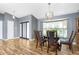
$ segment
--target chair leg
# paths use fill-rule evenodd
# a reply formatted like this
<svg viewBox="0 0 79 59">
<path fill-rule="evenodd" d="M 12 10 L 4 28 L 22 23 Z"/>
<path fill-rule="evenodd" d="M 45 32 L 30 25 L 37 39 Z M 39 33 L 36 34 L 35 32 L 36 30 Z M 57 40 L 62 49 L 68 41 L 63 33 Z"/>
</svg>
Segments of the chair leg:
<svg viewBox="0 0 79 59">
<path fill-rule="evenodd" d="M 55 46 L 55 55 L 57 55 L 57 52 L 58 46 Z"/>
<path fill-rule="evenodd" d="M 62 48 L 62 44 L 60 44 L 60 52 Z"/>
<path fill-rule="evenodd" d="M 73 54 L 73 49 L 72 45 L 69 45 L 69 48 L 72 52 Z"/>
<path fill-rule="evenodd" d="M 73 54 L 73 47 L 71 47 L 72 52 Z"/>
<path fill-rule="evenodd" d="M 42 50 L 42 44 L 40 44 L 41 50 L 42 52 L 43 48 Z"/>
<path fill-rule="evenodd" d="M 36 49 L 38 46 L 38 40 L 36 43 Z"/>
<path fill-rule="evenodd" d="M 58 44 L 57 50 L 58 49 L 60 52 L 61 50 L 61 45 Z"/>
<path fill-rule="evenodd" d="M 43 45 L 44 47 L 44 43 L 43 41 Z"/>
<path fill-rule="evenodd" d="M 47 53 L 49 53 L 49 45 L 47 48 Z"/>
<path fill-rule="evenodd" d="M 71 44 L 71 50 L 73 54 L 73 46 Z"/>
<path fill-rule="evenodd" d="M 57 48 L 55 51 L 55 55 L 57 55 Z"/>
<path fill-rule="evenodd" d="M 69 45 L 69 49 L 71 50 L 71 45 Z"/>
</svg>

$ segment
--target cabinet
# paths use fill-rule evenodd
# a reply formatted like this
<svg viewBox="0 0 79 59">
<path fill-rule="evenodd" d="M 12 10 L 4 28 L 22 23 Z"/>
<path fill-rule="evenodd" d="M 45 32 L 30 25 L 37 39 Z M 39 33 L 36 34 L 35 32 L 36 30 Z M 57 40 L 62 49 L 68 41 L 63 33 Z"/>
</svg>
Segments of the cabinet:
<svg viewBox="0 0 79 59">
<path fill-rule="evenodd" d="M 79 49 L 79 17 L 77 17 L 76 22 L 76 30 L 77 34 L 76 32 L 76 39 L 78 51 Z"/>
<path fill-rule="evenodd" d="M 76 21 L 76 25 L 77 27 L 76 28 L 78 34 L 79 32 L 79 16 Z"/>
<path fill-rule="evenodd" d="M 76 37 L 77 47 L 79 51 L 79 34 L 77 32 Z"/>
</svg>

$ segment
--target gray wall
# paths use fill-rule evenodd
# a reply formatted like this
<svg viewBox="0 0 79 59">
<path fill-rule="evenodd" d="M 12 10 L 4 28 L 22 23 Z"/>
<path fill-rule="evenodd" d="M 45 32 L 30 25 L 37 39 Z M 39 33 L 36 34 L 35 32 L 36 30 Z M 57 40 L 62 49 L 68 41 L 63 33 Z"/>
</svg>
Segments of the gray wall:
<svg viewBox="0 0 79 59">
<path fill-rule="evenodd" d="M 37 20 L 37 18 L 32 15 L 28 15 L 30 16 L 26 16 L 19 19 L 19 24 L 20 22 L 29 21 L 30 23 L 30 38 L 33 38 L 34 36 L 34 30 L 41 30 L 42 32 L 43 26 L 43 22 L 42 24 L 43 20 L 44 20 L 46 19 L 41 19 Z M 76 17 L 78 17 L 79 16 L 79 12 L 75 13 L 69 14 L 58 16 L 56 16 L 52 19 L 58 19 L 67 18 L 68 21 L 67 28 L 68 26 L 67 31 L 68 37 L 69 37 L 72 30 L 76 30 L 76 24 L 75 26 L 76 22 Z M 20 27 L 19 25 L 18 28 Z M 19 33 L 18 32 L 18 34 L 19 34 Z"/>
<path fill-rule="evenodd" d="M 68 28 L 67 27 L 68 32 L 67 30 L 68 38 L 72 30 L 76 30 L 76 24 L 75 26 L 76 22 L 76 18 L 79 16 L 79 12 L 76 13 L 69 14 L 58 16 L 56 16 L 52 19 L 58 19 L 67 18 L 68 22 L 67 26 Z M 38 30 L 42 30 L 43 27 L 42 20 L 46 20 L 44 19 L 39 19 L 38 24 Z"/>
<path fill-rule="evenodd" d="M 34 30 L 38 30 L 38 22 L 37 17 L 36 19 L 33 15 L 31 16 L 32 20 L 32 38 L 34 38 Z"/>
<path fill-rule="evenodd" d="M 29 32 L 30 39 L 34 38 L 34 32 L 33 34 L 34 30 L 37 30 L 37 20 L 34 16 L 30 15 L 20 18 L 19 19 L 19 23 L 18 27 L 19 29 L 19 33 L 18 33 L 20 37 L 20 23 L 23 22 L 29 21 L 30 26 L 29 24 L 30 29 L 29 27 L 30 31 L 29 29 L 30 34 Z"/>
<path fill-rule="evenodd" d="M 14 37 L 19 37 L 19 33 L 20 35 L 19 31 L 20 32 L 18 25 L 19 27 L 19 19 L 17 17 L 14 21 Z"/>
<path fill-rule="evenodd" d="M 5 14 L 0 14 L 0 20 L 4 21 L 3 22 L 3 39 L 7 39 L 7 21 L 9 20 L 13 20 L 12 15 L 11 15 L 7 13 L 3 13 Z M 14 21 L 14 37 L 18 37 L 18 32 L 17 34 L 18 30 L 17 28 L 18 22 L 17 17 Z"/>
<path fill-rule="evenodd" d="M 2 14 L 0 14 L 0 19 L 3 23 L 4 19 L 4 15 Z M 4 33 L 4 29 L 2 34 L 3 35 Z M 3 37 L 4 37 L 5 36 L 3 36 Z"/>
<path fill-rule="evenodd" d="M 45 19 L 41 19 L 37 20 L 37 18 L 31 15 L 26 16 L 21 18 L 16 18 L 14 21 L 14 37 L 19 37 L 20 35 L 20 22 L 22 22 L 29 21 L 30 27 L 30 31 L 29 29 L 30 33 L 30 39 L 34 38 L 34 30 L 38 30 L 36 29 L 41 30 L 42 30 L 43 27 L 42 20 L 46 20 Z M 79 12 L 75 13 L 69 14 L 59 16 L 55 16 L 54 19 L 56 19 L 67 18 L 68 20 L 68 29 L 67 27 L 68 33 L 68 37 L 70 35 L 71 31 L 76 29 L 76 24 L 75 26 L 76 22 L 76 17 L 79 16 Z M 5 14 L 0 14 L 0 20 L 4 21 L 3 22 L 3 38 L 6 39 L 7 37 L 7 20 L 13 20 L 12 15 L 11 15 L 7 13 L 3 13 Z"/>
<path fill-rule="evenodd" d="M 19 30 L 18 36 L 19 35 L 20 38 L 20 23 L 23 22 L 29 21 L 30 28 L 29 32 L 30 31 L 29 35 L 30 34 L 29 36 L 31 37 L 32 32 L 31 31 L 31 27 L 32 29 L 31 24 L 31 16 L 29 15 L 21 18 L 19 18 L 19 22 L 18 29 L 19 27 L 18 31 Z"/>
</svg>

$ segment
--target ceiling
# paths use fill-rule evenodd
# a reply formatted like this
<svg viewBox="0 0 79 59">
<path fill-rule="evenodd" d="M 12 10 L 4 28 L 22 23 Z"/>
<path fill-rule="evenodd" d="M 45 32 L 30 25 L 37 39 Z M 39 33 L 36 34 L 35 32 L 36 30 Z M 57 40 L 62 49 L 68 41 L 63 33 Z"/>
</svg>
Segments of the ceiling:
<svg viewBox="0 0 79 59">
<path fill-rule="evenodd" d="M 38 18 L 45 18 L 45 15 L 48 10 L 48 4 L 46 3 L 0 3 L 0 13 L 2 13 L 6 12 L 11 14 L 14 15 L 19 18 L 24 16 L 31 15 L 31 14 Z M 51 9 L 54 14 L 54 16 L 62 15 L 72 13 L 78 12 L 79 10 L 79 4 L 77 3 L 52 3 L 50 7 L 51 7 Z"/>
</svg>

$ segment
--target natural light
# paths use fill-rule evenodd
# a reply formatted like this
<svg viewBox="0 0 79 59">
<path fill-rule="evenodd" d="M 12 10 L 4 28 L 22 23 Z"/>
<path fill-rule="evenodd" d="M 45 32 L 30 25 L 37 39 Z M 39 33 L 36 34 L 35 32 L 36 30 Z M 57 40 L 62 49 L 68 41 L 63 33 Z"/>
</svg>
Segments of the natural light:
<svg viewBox="0 0 79 59">
<path fill-rule="evenodd" d="M 57 30 L 58 34 L 59 37 L 63 37 L 66 38 L 67 36 L 67 20 L 59 20 L 61 21 L 57 20 L 59 21 L 53 21 L 47 22 L 43 22 L 43 34 L 46 35 L 46 31 L 49 30 Z"/>
</svg>

